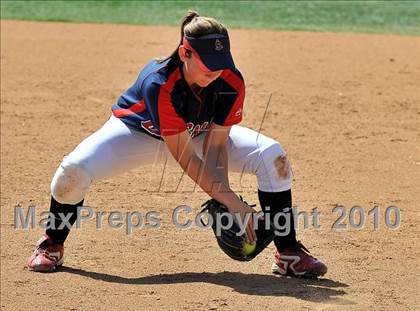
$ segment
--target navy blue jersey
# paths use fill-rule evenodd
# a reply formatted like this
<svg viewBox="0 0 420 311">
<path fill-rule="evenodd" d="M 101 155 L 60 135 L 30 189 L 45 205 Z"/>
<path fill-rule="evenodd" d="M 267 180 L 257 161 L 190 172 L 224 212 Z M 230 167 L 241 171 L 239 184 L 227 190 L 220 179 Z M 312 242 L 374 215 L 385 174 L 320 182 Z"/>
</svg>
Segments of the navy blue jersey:
<svg viewBox="0 0 420 311">
<path fill-rule="evenodd" d="M 242 119 L 242 115 L 245 92 L 245 86 L 241 73 L 237 70 L 227 69 L 214 81 L 206 87 L 193 91 L 183 77 L 182 64 L 179 60 L 169 59 L 161 63 L 154 60 L 147 64 L 140 73 L 135 83 L 119 97 L 118 102 L 112 108 L 113 115 L 119 118 L 130 127 L 143 131 L 159 139 L 165 136 L 177 134 L 187 130 L 193 138 L 206 130 L 212 122 L 221 126 L 229 126 L 239 123 Z"/>
</svg>

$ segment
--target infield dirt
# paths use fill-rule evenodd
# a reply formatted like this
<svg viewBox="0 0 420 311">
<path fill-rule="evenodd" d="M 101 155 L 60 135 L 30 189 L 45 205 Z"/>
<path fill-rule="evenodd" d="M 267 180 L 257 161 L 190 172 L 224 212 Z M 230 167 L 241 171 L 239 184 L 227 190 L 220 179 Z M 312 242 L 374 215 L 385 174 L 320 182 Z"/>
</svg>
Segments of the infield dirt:
<svg viewBox="0 0 420 311">
<path fill-rule="evenodd" d="M 85 203 L 98 211 L 159 211 L 162 225 L 160 230 L 143 229 L 126 236 L 125 228 L 95 230 L 95 222 L 84 223 L 81 229 L 72 231 L 65 245 L 65 266 L 59 273 L 43 274 L 26 271 L 25 263 L 43 229 L 15 230 L 14 225 L 14 207 L 36 205 L 36 216 L 48 209 L 50 180 L 61 159 L 83 139 L 100 127 L 110 117 L 110 108 L 120 94 L 133 83 L 143 65 L 152 58 L 170 53 L 178 42 L 178 27 L 163 27 L 1 21 L 1 307 L 5 310 L 161 310 L 376 310 L 415 309 L 420 305 L 419 294 L 420 247 L 419 243 L 420 159 L 420 37 L 407 36 L 236 30 L 231 30 L 232 51 L 237 65 L 244 75 L 247 87 L 244 125 L 258 130 L 269 101 L 261 132 L 280 141 L 287 151 L 294 170 L 294 203 L 302 211 L 320 210 L 320 229 L 300 229 L 298 236 L 313 254 L 328 263 L 329 271 L 322 280 L 289 279 L 271 275 L 270 270 L 274 250 L 272 245 L 253 261 L 248 263 L 233 262 L 219 250 L 211 232 L 195 228 L 184 231 L 176 229 L 171 220 L 172 210 L 179 205 L 190 205 L 196 213 L 207 196 L 199 191 L 189 192 L 190 181 L 183 182 L 182 191 L 173 191 L 181 170 L 173 170 L 160 191 L 155 191 L 162 172 L 154 168 L 143 168 L 93 184 Z M 378 205 L 381 209 L 379 230 L 373 230 L 373 215 L 366 215 L 366 223 L 363 229 L 332 230 L 331 226 L 339 215 L 331 211 L 337 203 L 349 210 L 357 204 L 367 211 Z M 248 201 L 257 202 L 255 178 L 232 175 L 233 188 L 241 191 Z M 389 229 L 384 222 L 385 208 L 396 205 L 401 212 L 401 226 L 394 230 Z"/>
</svg>

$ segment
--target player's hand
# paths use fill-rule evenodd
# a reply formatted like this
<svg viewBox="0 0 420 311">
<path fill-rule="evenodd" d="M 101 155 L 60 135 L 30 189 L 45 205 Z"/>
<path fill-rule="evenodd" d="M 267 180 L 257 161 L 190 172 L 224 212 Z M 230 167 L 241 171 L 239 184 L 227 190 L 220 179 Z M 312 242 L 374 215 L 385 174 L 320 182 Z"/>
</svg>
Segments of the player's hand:
<svg viewBox="0 0 420 311">
<path fill-rule="evenodd" d="M 229 212 L 234 215 L 239 214 L 240 215 L 242 220 L 242 224 L 245 225 L 246 231 L 246 237 L 247 243 L 252 243 L 256 241 L 257 239 L 255 231 L 253 227 L 253 214 L 257 212 L 254 209 L 244 202 L 240 200 L 238 200 L 238 204 L 235 206 L 228 207 Z"/>
</svg>

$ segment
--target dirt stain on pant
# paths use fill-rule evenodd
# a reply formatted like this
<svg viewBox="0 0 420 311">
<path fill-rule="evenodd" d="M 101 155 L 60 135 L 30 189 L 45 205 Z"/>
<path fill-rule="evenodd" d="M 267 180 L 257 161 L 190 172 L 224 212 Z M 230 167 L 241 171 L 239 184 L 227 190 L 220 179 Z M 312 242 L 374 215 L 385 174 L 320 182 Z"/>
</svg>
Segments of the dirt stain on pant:
<svg viewBox="0 0 420 311">
<path fill-rule="evenodd" d="M 284 155 L 285 156 L 281 156 L 277 157 L 274 161 L 274 164 L 277 170 L 278 175 L 280 179 L 286 179 L 289 177 L 290 165 L 288 160 L 286 156 Z"/>
</svg>

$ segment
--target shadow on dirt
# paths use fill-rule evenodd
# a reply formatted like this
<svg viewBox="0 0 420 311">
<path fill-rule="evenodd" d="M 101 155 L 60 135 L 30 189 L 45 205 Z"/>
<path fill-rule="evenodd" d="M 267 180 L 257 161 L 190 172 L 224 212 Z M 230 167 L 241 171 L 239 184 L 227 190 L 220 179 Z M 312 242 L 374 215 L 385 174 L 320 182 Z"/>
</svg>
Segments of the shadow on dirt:
<svg viewBox="0 0 420 311">
<path fill-rule="evenodd" d="M 314 302 L 327 302 L 339 304 L 353 304 L 353 302 L 339 297 L 347 293 L 339 287 L 348 287 L 347 284 L 328 279 L 316 279 L 288 278 L 271 275 L 255 274 L 246 274 L 238 272 L 221 272 L 217 273 L 201 272 L 183 272 L 179 273 L 154 275 L 135 278 L 129 278 L 67 267 L 63 267 L 58 271 L 79 275 L 97 280 L 114 283 L 144 285 L 149 284 L 166 284 L 189 283 L 199 282 L 208 283 L 229 287 L 238 292 L 243 294 L 265 296 L 287 296 Z"/>
</svg>

